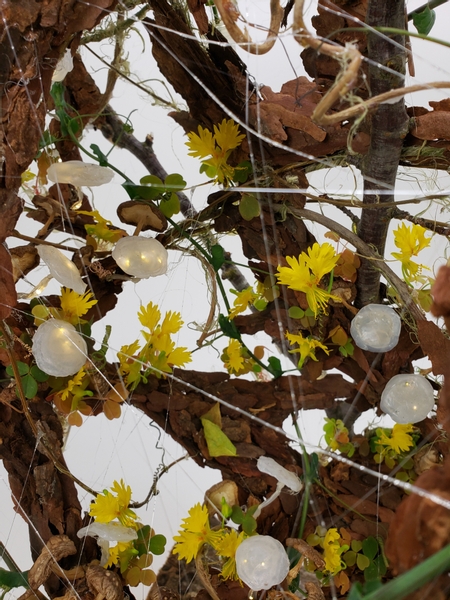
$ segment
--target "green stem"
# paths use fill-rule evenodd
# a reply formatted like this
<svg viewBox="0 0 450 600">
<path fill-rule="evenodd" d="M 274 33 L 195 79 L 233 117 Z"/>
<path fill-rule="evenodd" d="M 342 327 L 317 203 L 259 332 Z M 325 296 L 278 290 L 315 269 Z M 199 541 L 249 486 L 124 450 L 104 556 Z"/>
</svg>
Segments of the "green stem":
<svg viewBox="0 0 450 600">
<path fill-rule="evenodd" d="M 382 33 L 391 33 L 395 35 L 401 35 L 406 36 L 413 37 L 426 40 L 446 47 L 450 47 L 450 43 L 443 40 L 422 34 L 417 33 L 406 30 L 394 28 L 393 27 L 371 26 L 372 30 Z M 328 37 L 331 38 L 337 33 L 354 31 L 357 32 L 363 32 L 367 34 L 371 31 L 366 27 L 350 27 L 343 29 L 339 29 L 332 32 Z"/>
<path fill-rule="evenodd" d="M 245 268 L 247 268 L 265 275 L 269 275 L 271 274 L 267 271 L 255 268 L 245 264 L 229 260 L 224 260 L 224 263 L 227 264 L 238 266 Z"/>
<path fill-rule="evenodd" d="M 305 484 L 305 488 L 303 496 L 303 502 L 298 534 L 298 538 L 302 539 L 305 527 L 309 505 L 311 485 L 312 485 L 311 476 L 311 467 L 308 454 L 307 454 L 304 443 L 302 446 L 302 454 L 305 471 L 305 476 L 304 480 Z M 292 413 L 293 424 L 299 440 L 303 441 L 303 437 L 300 430 L 296 416 Z"/>
</svg>

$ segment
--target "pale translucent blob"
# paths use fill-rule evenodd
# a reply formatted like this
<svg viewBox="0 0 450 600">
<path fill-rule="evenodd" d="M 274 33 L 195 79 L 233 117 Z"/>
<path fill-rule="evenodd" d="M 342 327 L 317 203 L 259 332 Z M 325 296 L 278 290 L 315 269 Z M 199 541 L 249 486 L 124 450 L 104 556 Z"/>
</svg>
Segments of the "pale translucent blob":
<svg viewBox="0 0 450 600">
<path fill-rule="evenodd" d="M 156 239 L 137 236 L 130 236 L 119 239 L 112 252 L 112 256 L 120 268 L 126 273 L 135 277 L 142 279 L 153 277 L 165 274 L 167 270 L 168 253 L 164 246 Z"/>
<path fill-rule="evenodd" d="M 266 590 L 281 583 L 287 575 L 289 570 L 289 560 L 282 544 L 272 536 L 258 535 L 246 539 L 238 546 L 235 557 L 238 577 L 253 591 Z"/>
<path fill-rule="evenodd" d="M 133 529 L 114 522 L 104 523 L 93 522 L 89 525 L 81 529 L 77 532 L 77 536 L 80 538 L 87 536 L 94 537 L 110 542 L 123 542 L 125 543 L 138 538 L 137 532 Z"/>
<path fill-rule="evenodd" d="M 302 483 L 297 475 L 282 466 L 270 457 L 262 456 L 257 459 L 257 466 L 258 470 L 274 477 L 281 483 L 291 489 L 293 492 L 298 493 L 302 488 Z"/>
<path fill-rule="evenodd" d="M 38 253 L 49 269 L 52 276 L 60 283 L 64 286 L 73 290 L 79 294 L 83 294 L 86 288 L 86 284 L 82 280 L 78 270 L 74 263 L 67 258 L 60 250 L 51 246 L 43 245 L 39 245 L 37 248 Z"/>
<path fill-rule="evenodd" d="M 59 82 L 63 81 L 68 72 L 73 71 L 73 58 L 70 49 L 67 48 L 64 54 L 57 64 L 54 72 L 52 78 L 52 82 Z"/>
<path fill-rule="evenodd" d="M 401 320 L 397 313 L 391 308 L 387 306 L 376 304 L 369 304 L 361 309 L 353 319 L 351 323 L 350 333 L 356 345 L 363 350 L 374 352 L 386 352 L 394 348 L 398 342 L 401 330 Z"/>
<path fill-rule="evenodd" d="M 395 422 L 403 424 L 410 423 L 416 423 L 425 419 L 434 406 L 435 402 L 433 389 L 431 385 L 423 376 L 415 374 L 401 374 L 393 377 L 386 386 L 381 396 L 381 400 L 380 407 L 382 411 L 390 416 Z"/>
<path fill-rule="evenodd" d="M 50 319 L 38 327 L 33 339 L 32 351 L 38 367 L 43 371 L 49 375 L 60 377 L 65 377 L 77 373 L 85 363 L 87 359 L 87 347 L 86 343 L 82 337 L 71 324 L 59 319 Z"/>
<path fill-rule="evenodd" d="M 54 183 L 62 183 L 71 184 L 75 186 L 87 186 L 91 187 L 95 186 L 99 186 L 110 182 L 114 176 L 114 172 L 109 168 L 80 161 L 75 160 L 71 161 L 53 163 L 48 169 L 47 174 L 47 178 Z"/>
</svg>

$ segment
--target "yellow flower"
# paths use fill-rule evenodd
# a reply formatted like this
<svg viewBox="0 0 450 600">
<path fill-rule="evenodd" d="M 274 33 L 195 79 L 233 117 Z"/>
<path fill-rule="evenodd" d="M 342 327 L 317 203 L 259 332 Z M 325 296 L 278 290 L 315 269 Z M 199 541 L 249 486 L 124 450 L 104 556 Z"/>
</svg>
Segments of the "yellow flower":
<svg viewBox="0 0 450 600">
<path fill-rule="evenodd" d="M 394 243 L 401 252 L 393 252 L 392 256 L 397 259 L 402 263 L 403 274 L 406 280 L 413 280 L 418 279 L 418 275 L 423 268 L 427 268 L 411 260 L 412 256 L 417 256 L 419 252 L 430 245 L 431 238 L 425 238 L 426 229 L 422 226 L 413 224 L 408 226 L 403 222 L 394 232 Z"/>
<path fill-rule="evenodd" d="M 324 551 L 323 557 L 325 561 L 325 570 L 332 575 L 336 575 L 340 571 L 346 567 L 345 563 L 341 560 L 341 554 L 348 549 L 348 546 L 341 546 L 340 543 L 341 537 L 336 528 L 328 529 L 322 542 L 322 544 Z"/>
<path fill-rule="evenodd" d="M 189 133 L 187 145 L 190 151 L 187 153 L 191 156 L 203 159 L 202 164 L 201 172 L 205 172 L 209 177 L 213 177 L 218 183 L 227 183 L 231 181 L 234 175 L 235 168 L 229 165 L 227 161 L 232 150 L 239 146 L 245 135 L 239 133 L 239 126 L 232 120 L 228 120 L 224 119 L 218 126 L 214 125 L 214 137 L 212 132 L 199 126 L 198 129 L 198 135 L 193 132 Z"/>
<path fill-rule="evenodd" d="M 227 347 L 224 351 L 228 360 L 225 360 L 225 366 L 230 374 L 236 374 L 243 368 L 244 364 L 244 359 L 240 352 L 242 347 L 239 341 L 235 339 L 231 339 Z"/>
<path fill-rule="evenodd" d="M 86 373 L 83 366 L 73 378 L 68 382 L 66 387 L 60 392 L 62 400 L 66 400 L 70 393 L 74 393 L 76 387 L 81 386 L 83 380 L 86 375 Z"/>
<path fill-rule="evenodd" d="M 384 446 L 393 450 L 397 455 L 407 451 L 414 446 L 414 441 L 410 435 L 414 430 L 414 426 L 411 424 L 395 424 L 389 437 L 386 434 L 383 430 L 377 441 L 378 444 Z"/>
<path fill-rule="evenodd" d="M 289 267 L 278 267 L 277 279 L 279 283 L 286 285 L 291 289 L 305 293 L 308 305 L 316 316 L 320 310 L 325 311 L 329 300 L 340 301 L 337 297 L 332 295 L 325 290 L 319 287 L 320 281 L 324 275 L 332 271 L 340 257 L 335 252 L 331 244 L 327 243 L 320 245 L 316 243 L 308 249 L 308 253 L 302 252 L 298 258 L 292 257 L 285 257 Z"/>
<path fill-rule="evenodd" d="M 182 321 L 180 312 L 176 312 L 168 311 L 165 316 L 161 326 L 161 334 L 173 334 L 178 332 L 181 328 L 184 322 Z"/>
<path fill-rule="evenodd" d="M 93 305 L 98 304 L 92 293 L 88 291 L 85 294 L 81 295 L 74 291 L 67 288 L 63 287 L 61 291 L 61 306 L 62 318 L 73 325 L 77 325 L 80 321 L 80 317 L 86 314 Z"/>
<path fill-rule="evenodd" d="M 318 360 L 315 355 L 315 349 L 320 348 L 329 354 L 329 349 L 325 345 L 311 337 L 304 338 L 301 334 L 297 335 L 286 332 L 285 336 L 291 344 L 298 344 L 299 348 L 294 349 L 289 351 L 291 353 L 299 353 L 300 355 L 298 366 L 300 368 L 302 367 L 306 359 L 310 358 L 315 361 L 319 361 Z"/>
<path fill-rule="evenodd" d="M 146 306 L 148 307 L 141 306 L 138 315 L 139 320 L 143 326 L 149 329 L 150 333 L 154 332 L 159 322 L 161 317 L 161 313 L 157 305 L 155 305 L 151 302 Z"/>
<path fill-rule="evenodd" d="M 95 224 L 85 224 L 85 229 L 88 235 L 98 241 L 103 241 L 113 245 L 122 237 L 126 235 L 125 231 L 118 229 L 111 229 L 110 226 L 113 226 L 112 222 L 103 218 L 97 210 L 87 211 L 78 210 L 77 213 L 83 215 L 92 216 L 96 222 Z"/>
<path fill-rule="evenodd" d="M 120 483 L 115 480 L 111 489 L 116 494 L 114 495 L 106 490 L 102 494 L 98 494 L 89 511 L 89 515 L 94 517 L 95 521 L 101 523 L 108 523 L 116 519 L 123 525 L 127 527 L 136 527 L 136 519 L 138 518 L 135 512 L 128 508 L 131 498 L 131 488 L 125 485 L 122 479 Z"/>
<path fill-rule="evenodd" d="M 224 563 L 221 572 L 221 576 L 225 579 L 239 580 L 236 570 L 236 564 L 235 555 L 238 547 L 247 536 L 244 532 L 238 533 L 236 530 L 232 529 L 223 534 L 221 538 L 214 546 L 217 553 L 220 556 L 227 559 Z"/>
<path fill-rule="evenodd" d="M 247 309 L 249 305 L 253 303 L 258 296 L 253 290 L 254 289 L 250 286 L 238 293 L 236 299 L 234 300 L 233 307 L 229 313 L 229 318 L 232 319 L 239 314 L 243 312 Z"/>
<path fill-rule="evenodd" d="M 214 546 L 220 538 L 221 534 L 210 529 L 208 512 L 206 506 L 197 504 L 189 510 L 189 517 L 183 519 L 182 527 L 178 535 L 173 538 L 176 543 L 172 551 L 173 554 L 178 554 L 178 560 L 185 559 L 187 563 L 194 559 L 204 544 L 208 543 Z"/>
</svg>

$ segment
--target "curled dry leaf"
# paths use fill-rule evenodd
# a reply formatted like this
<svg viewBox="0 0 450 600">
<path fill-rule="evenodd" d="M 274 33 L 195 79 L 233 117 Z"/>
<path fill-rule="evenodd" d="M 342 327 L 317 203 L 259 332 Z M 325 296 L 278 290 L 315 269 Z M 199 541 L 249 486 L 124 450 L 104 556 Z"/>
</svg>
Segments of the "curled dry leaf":
<svg viewBox="0 0 450 600">
<path fill-rule="evenodd" d="M 323 569 L 325 566 L 325 562 L 319 552 L 317 551 L 305 541 L 301 539 L 293 538 L 287 538 L 286 541 L 286 546 L 295 548 L 297 550 L 301 553 L 303 557 L 313 562 L 317 569 Z"/>
<path fill-rule="evenodd" d="M 22 277 L 38 266 L 40 260 L 35 246 L 31 244 L 20 246 L 11 249 L 12 272 L 15 283 Z"/>
<path fill-rule="evenodd" d="M 103 598 L 107 600 L 122 600 L 124 596 L 123 591 L 123 587 L 119 576 L 115 573 L 97 565 L 93 565 L 88 567 L 86 571 L 86 580 L 90 590 L 98 598 Z"/>
<path fill-rule="evenodd" d="M 35 590 L 45 583 L 55 567 L 58 561 L 63 558 L 76 553 L 76 548 L 74 544 L 67 535 L 58 535 L 50 538 L 42 550 L 40 555 L 30 570 L 28 576 L 29 585 L 31 589 Z"/>
<path fill-rule="evenodd" d="M 323 592 L 318 582 L 308 582 L 304 585 L 308 595 L 307 596 L 308 600 L 325 600 L 325 597 Z"/>
<path fill-rule="evenodd" d="M 433 111 L 423 115 L 419 116 L 414 119 L 414 125 L 410 133 L 415 137 L 422 140 L 433 140 L 437 139 L 450 140 L 450 111 Z"/>
</svg>

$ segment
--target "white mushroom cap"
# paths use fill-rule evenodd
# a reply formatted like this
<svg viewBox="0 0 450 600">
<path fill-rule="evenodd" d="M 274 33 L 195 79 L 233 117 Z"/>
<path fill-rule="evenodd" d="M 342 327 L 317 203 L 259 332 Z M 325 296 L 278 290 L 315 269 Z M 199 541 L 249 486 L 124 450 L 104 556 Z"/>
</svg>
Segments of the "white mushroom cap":
<svg viewBox="0 0 450 600">
<path fill-rule="evenodd" d="M 40 257 L 45 263 L 49 269 L 52 276 L 60 283 L 64 286 L 69 288 L 80 294 L 84 294 L 86 289 L 86 285 L 83 281 L 75 264 L 66 257 L 61 251 L 54 247 L 45 245 L 38 245 L 37 250 Z"/>
<path fill-rule="evenodd" d="M 73 160 L 69 161 L 53 163 L 48 169 L 47 174 L 48 179 L 55 183 L 62 183 L 71 184 L 75 186 L 88 186 L 90 187 L 102 185 L 110 182 L 114 176 L 114 172 L 111 169 L 94 164 L 86 163 L 82 161 Z"/>
<path fill-rule="evenodd" d="M 287 470 L 270 457 L 262 456 L 258 458 L 257 465 L 258 470 L 274 477 L 281 483 L 291 489 L 294 493 L 298 493 L 302 488 L 302 483 L 296 474 Z"/>
</svg>

